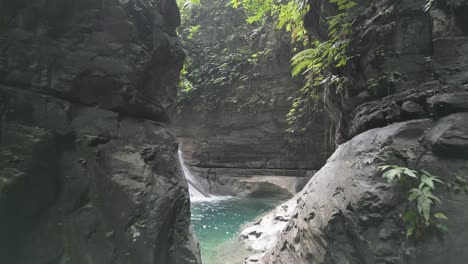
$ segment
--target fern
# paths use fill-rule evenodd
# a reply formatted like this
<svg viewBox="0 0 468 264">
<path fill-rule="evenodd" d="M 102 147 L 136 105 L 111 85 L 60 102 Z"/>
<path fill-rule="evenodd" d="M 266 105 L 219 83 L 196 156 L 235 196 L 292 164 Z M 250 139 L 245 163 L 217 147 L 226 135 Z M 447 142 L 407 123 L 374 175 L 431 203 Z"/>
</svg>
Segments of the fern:
<svg viewBox="0 0 468 264">
<path fill-rule="evenodd" d="M 304 26 L 303 18 L 310 8 L 309 2 L 305 0 L 292 0 L 288 1 L 270 0 L 230 0 L 228 6 L 238 9 L 242 9 L 247 16 L 246 23 L 251 24 L 258 24 L 263 25 L 271 20 L 275 20 L 276 28 L 290 33 L 292 43 L 294 43 L 296 49 L 302 49 L 291 59 L 291 73 L 293 77 L 304 75 L 304 85 L 292 99 L 292 104 L 288 116 L 289 126 L 303 126 L 298 128 L 302 131 L 305 125 L 311 124 L 310 120 L 313 112 L 319 111 L 320 99 L 332 86 L 339 92 L 344 92 L 348 82 L 345 77 L 330 74 L 333 69 L 346 66 L 349 60 L 346 53 L 349 44 L 352 22 L 348 11 L 357 4 L 351 0 L 327 0 L 338 7 L 339 13 L 326 19 L 328 30 L 328 38 L 324 40 L 316 40 L 312 41 Z M 248 60 L 255 61 L 255 57 Z"/>
<path fill-rule="evenodd" d="M 332 69 L 343 67 L 348 63 L 347 49 L 350 41 L 349 36 L 351 32 L 352 22 L 348 10 L 357 4 L 349 0 L 330 0 L 330 2 L 336 4 L 341 12 L 338 14 L 327 19 L 328 31 L 328 39 L 324 40 L 316 40 L 311 43 L 310 47 L 298 53 L 291 59 L 292 75 L 294 77 L 301 75 L 305 76 L 305 83 L 303 87 L 294 99 L 295 102 L 302 101 L 302 103 L 293 104 L 288 116 L 288 121 L 291 126 L 295 126 L 303 124 L 311 124 L 306 120 L 311 118 L 311 112 L 305 109 L 310 109 L 314 112 L 319 110 L 318 106 L 322 97 L 333 87 L 336 92 L 340 93 L 344 93 L 348 80 L 343 76 L 339 76 L 331 74 Z"/>
<path fill-rule="evenodd" d="M 315 67 L 319 67 L 323 65 L 317 65 L 317 49 L 310 48 L 312 49 L 306 49 L 298 53 L 293 57 L 291 61 L 292 69 L 292 76 L 294 77 L 299 75 L 300 74 L 305 74 L 311 69 Z"/>
</svg>

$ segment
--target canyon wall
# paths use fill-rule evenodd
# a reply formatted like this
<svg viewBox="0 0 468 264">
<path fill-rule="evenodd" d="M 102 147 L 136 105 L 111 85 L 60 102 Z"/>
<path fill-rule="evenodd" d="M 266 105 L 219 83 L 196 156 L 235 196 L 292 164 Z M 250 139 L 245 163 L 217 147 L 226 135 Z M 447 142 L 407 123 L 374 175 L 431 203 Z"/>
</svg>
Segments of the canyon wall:
<svg viewBox="0 0 468 264">
<path fill-rule="evenodd" d="M 0 116 L 0 263 L 49 263 L 101 264 L 112 263 L 171 264 L 200 263 L 198 245 L 190 229 L 190 210 L 187 186 L 177 162 L 177 141 L 165 125 L 168 121 L 167 108 L 173 103 L 184 55 L 174 30 L 180 23 L 179 11 L 175 1 L 169 0 L 35 1 L 31 0 L 9 1 L 1 0 L 0 5 Z"/>
<path fill-rule="evenodd" d="M 202 179 L 212 192 L 221 194 L 242 195 L 252 194 L 246 188 L 258 189 L 254 182 L 263 181 L 267 184 L 277 180 L 286 182 L 278 184 L 294 192 L 294 185 L 303 186 L 300 182 L 307 172 L 321 167 L 330 150 L 327 146 L 326 139 L 328 121 L 322 113 L 315 114 L 313 131 L 288 133 L 289 124 L 286 117 L 292 104 L 291 99 L 302 84 L 302 79 L 291 79 L 290 62 L 292 55 L 289 33 L 277 31 L 272 21 L 265 26 L 247 25 L 244 12 L 228 6 L 229 1 L 202 1 L 201 5 L 192 7 L 181 29 L 181 34 L 188 57 L 186 78 L 194 85 L 190 91 L 181 92 L 181 99 L 177 115 L 174 119 L 174 128 L 182 143 L 182 148 L 185 159 L 193 172 Z M 216 183 L 207 182 L 216 173 Z"/>
<path fill-rule="evenodd" d="M 466 179 L 468 171 L 468 33 L 467 28 L 468 2 L 463 0 L 434 1 L 432 8 L 428 11 L 423 11 L 427 1 L 392 0 L 366 1 L 355 9 L 356 20 L 354 25 L 350 54 L 353 58 L 345 72 L 351 83 L 345 94 L 334 98 L 327 106 L 337 128 L 336 141 L 342 143 L 323 167 L 293 200 L 295 208 L 291 214 L 275 245 L 262 254 L 251 259 L 255 263 L 360 263 L 420 263 L 429 264 L 444 263 L 463 264 L 468 258 L 468 245 L 467 216 L 468 196 L 464 193 L 458 193 L 441 186 L 435 191 L 443 202 L 435 204 L 434 210 L 445 213 L 448 218 L 448 231 L 444 232 L 431 227 L 423 233 L 417 230 L 416 239 L 405 239 L 406 226 L 401 217 L 410 207 L 405 190 L 386 182 L 378 168 L 382 165 L 390 164 L 425 170 L 440 177 L 446 183 L 454 182 L 456 176 Z M 317 30 L 317 24 L 309 24 L 311 31 Z"/>
</svg>

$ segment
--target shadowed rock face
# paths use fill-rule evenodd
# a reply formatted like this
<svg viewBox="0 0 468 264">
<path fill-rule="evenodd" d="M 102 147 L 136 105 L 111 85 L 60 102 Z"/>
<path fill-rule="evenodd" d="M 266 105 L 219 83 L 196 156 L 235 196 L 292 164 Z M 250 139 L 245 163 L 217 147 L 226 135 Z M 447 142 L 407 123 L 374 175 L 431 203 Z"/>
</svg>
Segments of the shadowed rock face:
<svg viewBox="0 0 468 264">
<path fill-rule="evenodd" d="M 336 143 L 342 143 L 361 133 L 373 128 L 385 126 L 392 123 L 421 118 L 441 117 L 453 113 L 467 111 L 468 55 L 468 38 L 462 18 L 467 16 L 468 1 L 448 1 L 444 4 L 437 4 L 428 12 L 423 12 L 425 1 L 413 1 L 400 0 L 396 1 L 372 1 L 369 6 L 362 7 L 356 15 L 358 23 L 353 35 L 351 53 L 360 55 L 353 58 L 349 65 L 349 70 L 353 73 L 349 77 L 352 84 L 348 89 L 346 96 L 335 100 L 329 105 L 337 128 Z"/>
<path fill-rule="evenodd" d="M 187 186 L 177 164 L 177 141 L 163 123 L 168 121 L 166 109 L 173 101 L 184 55 L 178 44 L 175 29 L 180 22 L 178 9 L 174 0 L 84 1 L 2 1 L 0 5 L 0 232 L 0 262 L 13 264 L 48 263 L 104 264 L 109 263 L 173 264 L 200 263 L 198 246 L 190 229 L 190 213 Z"/>
<path fill-rule="evenodd" d="M 56 96 L 74 102 L 158 121 L 168 121 L 165 109 L 171 103 L 176 92 L 175 85 L 179 77 L 179 70 L 183 61 L 183 52 L 177 43 L 175 32 L 179 15 L 175 1 L 170 0 L 156 1 L 126 1 L 108 0 L 104 1 L 46 1 L 38 3 L 34 1 L 2 2 L 1 46 L 0 77 L 2 83 L 28 90 L 32 90 Z"/>
</svg>

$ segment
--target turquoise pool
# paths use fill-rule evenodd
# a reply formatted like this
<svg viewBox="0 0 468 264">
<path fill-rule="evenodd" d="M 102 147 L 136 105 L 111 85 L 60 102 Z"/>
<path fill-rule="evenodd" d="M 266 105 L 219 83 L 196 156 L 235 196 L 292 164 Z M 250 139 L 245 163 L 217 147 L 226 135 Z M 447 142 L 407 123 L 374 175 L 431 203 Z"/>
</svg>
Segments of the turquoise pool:
<svg viewBox="0 0 468 264">
<path fill-rule="evenodd" d="M 272 209 L 282 201 L 269 199 L 236 198 L 192 203 L 192 222 L 195 233 L 200 243 L 203 264 L 233 264 L 242 263 L 243 258 L 248 255 L 237 240 L 237 236 L 240 228 L 243 224 L 253 220 L 258 216 Z"/>
</svg>

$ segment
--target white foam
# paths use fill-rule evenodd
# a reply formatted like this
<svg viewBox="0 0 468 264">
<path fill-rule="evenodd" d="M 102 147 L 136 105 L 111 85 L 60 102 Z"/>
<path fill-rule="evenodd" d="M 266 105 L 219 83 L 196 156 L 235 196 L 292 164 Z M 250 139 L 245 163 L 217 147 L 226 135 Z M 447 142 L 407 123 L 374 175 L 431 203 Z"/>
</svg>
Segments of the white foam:
<svg viewBox="0 0 468 264">
<path fill-rule="evenodd" d="M 231 196 L 220 196 L 210 195 L 210 197 L 191 196 L 193 195 L 191 193 L 190 197 L 190 201 L 193 203 L 202 202 L 213 202 L 213 203 L 226 200 L 233 199 L 235 198 Z"/>
</svg>

